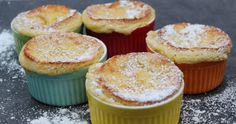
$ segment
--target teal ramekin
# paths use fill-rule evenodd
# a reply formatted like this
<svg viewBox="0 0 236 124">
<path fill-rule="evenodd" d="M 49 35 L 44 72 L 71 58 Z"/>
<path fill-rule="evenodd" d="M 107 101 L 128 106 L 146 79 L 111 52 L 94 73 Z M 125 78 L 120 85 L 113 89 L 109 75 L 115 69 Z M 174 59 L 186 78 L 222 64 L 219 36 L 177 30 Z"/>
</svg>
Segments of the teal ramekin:
<svg viewBox="0 0 236 124">
<path fill-rule="evenodd" d="M 28 89 L 31 95 L 37 100 L 41 102 L 49 105 L 60 106 L 66 106 L 79 104 L 87 102 L 87 99 L 85 87 L 86 74 L 88 71 L 89 66 L 85 67 L 84 67 L 77 71 L 70 73 L 63 74 L 57 75 L 51 75 L 39 74 L 25 69 L 27 82 Z M 99 62 L 104 62 L 107 58 L 107 50 L 104 44 L 104 53 L 102 57 L 100 58 Z"/>
<path fill-rule="evenodd" d="M 19 55 L 20 52 L 25 43 L 31 39 L 32 38 L 34 37 L 28 36 L 26 35 L 16 31 L 12 28 L 11 28 L 13 33 L 15 44 L 15 49 L 18 55 Z M 74 31 L 71 32 L 75 32 L 78 33 L 83 34 L 83 25 L 82 25 Z"/>
</svg>

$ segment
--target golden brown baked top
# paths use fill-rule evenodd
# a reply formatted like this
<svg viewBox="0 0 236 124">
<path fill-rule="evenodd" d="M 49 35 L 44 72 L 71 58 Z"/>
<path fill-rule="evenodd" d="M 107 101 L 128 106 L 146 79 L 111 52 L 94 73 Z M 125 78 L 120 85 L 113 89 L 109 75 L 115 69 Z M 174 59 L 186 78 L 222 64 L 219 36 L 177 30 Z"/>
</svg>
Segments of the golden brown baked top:
<svg viewBox="0 0 236 124">
<path fill-rule="evenodd" d="M 124 0 L 120 1 L 117 1 L 113 3 L 100 4 L 96 5 L 89 6 L 86 11 L 89 17 L 96 20 L 131 20 L 145 18 L 147 15 L 151 13 L 151 10 L 149 6 L 141 2 L 137 1 L 129 1 Z"/>
<path fill-rule="evenodd" d="M 179 64 L 184 63 L 189 64 L 194 63 L 198 63 L 208 61 L 219 61 L 227 59 L 229 55 L 232 45 L 232 43 L 230 37 L 224 32 L 218 28 L 211 26 L 204 25 L 198 24 L 182 23 L 178 23 L 176 24 L 168 25 L 156 31 L 150 31 L 146 39 L 147 44 L 149 48 L 153 51 L 159 52 L 163 54 L 175 62 Z"/>
<path fill-rule="evenodd" d="M 19 59 L 21 64 L 25 69 L 42 74 L 55 75 L 72 72 L 97 62 L 106 54 L 106 48 L 104 44 L 99 40 L 90 36 L 82 35 L 75 33 L 50 33 L 52 34 L 41 35 L 33 38 L 25 44 L 22 50 L 21 50 Z"/>
<path fill-rule="evenodd" d="M 125 0 L 119 0 L 121 1 L 116 1 L 112 3 L 98 4 L 89 6 L 84 10 L 83 15 L 83 21 L 87 28 L 88 28 L 93 31 L 101 33 L 105 33 L 118 32 L 124 34 L 129 34 L 136 29 L 147 25 L 154 21 L 155 17 L 155 13 L 154 9 L 150 6 L 144 3 L 139 1 Z"/>
<path fill-rule="evenodd" d="M 65 7 L 67 6 L 59 5 L 44 5 L 28 11 L 18 14 L 13 20 L 11 25 L 13 30 L 20 33 L 31 36 L 36 36 L 42 34 L 46 34 L 51 32 L 55 32 L 62 31 L 60 32 L 74 31 L 78 29 L 82 24 L 82 18 L 80 13 L 75 10 Z"/>
<path fill-rule="evenodd" d="M 116 104 L 120 104 L 128 106 L 138 106 L 149 105 L 162 102 L 170 98 L 178 92 L 184 84 L 183 83 L 183 74 L 173 62 L 157 53 L 130 53 L 128 54 L 115 56 L 109 59 L 104 63 L 91 66 L 87 75 L 87 79 L 86 83 L 87 90 L 99 98 L 112 103 Z"/>
</svg>

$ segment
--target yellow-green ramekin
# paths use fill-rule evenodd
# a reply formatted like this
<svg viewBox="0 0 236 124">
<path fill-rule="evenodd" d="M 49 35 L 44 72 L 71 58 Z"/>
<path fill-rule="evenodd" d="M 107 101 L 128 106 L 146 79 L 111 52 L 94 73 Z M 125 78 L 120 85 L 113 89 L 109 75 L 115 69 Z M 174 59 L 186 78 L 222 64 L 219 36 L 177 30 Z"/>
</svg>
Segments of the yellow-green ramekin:
<svg viewBox="0 0 236 124">
<path fill-rule="evenodd" d="M 159 104 L 155 104 L 151 105 L 138 107 L 132 106 L 133 107 L 112 104 L 105 101 L 103 101 L 95 96 L 87 89 L 86 89 L 90 111 L 90 115 L 92 123 L 93 124 L 178 124 L 179 120 L 180 113 L 183 94 L 184 85 L 183 83 L 180 89 L 174 96 Z M 87 85 L 86 88 L 88 88 Z"/>
<path fill-rule="evenodd" d="M 85 67 L 84 67 L 77 71 L 65 74 L 55 75 L 51 75 L 39 74 L 25 69 L 27 82 L 28 89 L 31 95 L 37 100 L 41 102 L 49 105 L 60 106 L 65 106 L 79 104 L 87 102 L 87 100 L 85 88 L 85 84 L 86 74 L 88 71 L 89 66 Z M 99 62 L 104 62 L 107 58 L 107 50 L 105 45 L 103 43 L 104 49 L 104 53 L 100 59 Z"/>
</svg>

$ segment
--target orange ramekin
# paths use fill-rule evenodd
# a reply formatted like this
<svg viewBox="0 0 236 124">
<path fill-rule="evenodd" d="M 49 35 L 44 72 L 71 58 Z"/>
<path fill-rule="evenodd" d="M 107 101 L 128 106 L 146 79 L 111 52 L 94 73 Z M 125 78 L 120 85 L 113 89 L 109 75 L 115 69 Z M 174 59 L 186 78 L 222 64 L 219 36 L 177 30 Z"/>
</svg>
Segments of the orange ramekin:
<svg viewBox="0 0 236 124">
<path fill-rule="evenodd" d="M 146 51 L 145 44 L 145 39 L 147 35 L 147 32 L 154 29 L 154 24 L 155 20 L 149 24 L 143 27 L 138 28 L 129 35 L 126 35 L 119 33 L 114 32 L 110 33 L 99 33 L 93 32 L 93 31 L 86 28 L 86 34 L 97 38 L 103 41 L 106 46 L 107 46 L 108 52 L 108 57 L 111 57 L 115 55 L 124 54 L 132 52 L 142 52 Z"/>
<path fill-rule="evenodd" d="M 227 63 L 227 60 L 223 60 L 225 61 L 211 62 L 204 62 L 193 64 L 179 64 L 175 63 L 180 69 L 183 73 L 184 75 L 184 80 L 185 84 L 184 93 L 187 94 L 197 94 L 204 93 L 210 91 L 214 89 L 221 84 L 224 78 L 225 71 Z M 150 52 L 155 52 L 148 47 L 147 46 L 147 51 Z"/>
</svg>

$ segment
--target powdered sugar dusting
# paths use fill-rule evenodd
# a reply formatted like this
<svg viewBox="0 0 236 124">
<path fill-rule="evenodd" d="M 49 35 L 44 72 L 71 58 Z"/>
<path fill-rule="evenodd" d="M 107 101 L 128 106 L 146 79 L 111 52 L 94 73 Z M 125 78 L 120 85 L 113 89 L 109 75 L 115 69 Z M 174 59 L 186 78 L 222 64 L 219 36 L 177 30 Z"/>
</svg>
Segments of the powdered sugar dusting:
<svg viewBox="0 0 236 124">
<path fill-rule="evenodd" d="M 131 19 L 137 18 L 141 17 L 143 12 L 144 12 L 148 9 L 147 5 L 143 5 L 142 7 L 138 6 L 140 7 L 134 6 L 136 5 L 132 2 L 127 0 L 120 0 L 119 2 L 121 7 L 125 7 L 130 8 L 126 10 L 126 18 Z"/>
<path fill-rule="evenodd" d="M 76 10 L 74 9 L 70 9 L 68 15 L 67 13 L 67 18 L 73 16 L 76 12 Z"/>
<path fill-rule="evenodd" d="M 217 123 L 226 124 L 231 124 L 236 123 L 236 115 L 235 117 L 236 111 L 236 83 L 236 75 L 226 76 L 225 81 L 222 85 L 214 91 L 204 94 L 201 95 L 203 96 L 186 96 L 184 97 L 182 110 L 181 117 L 182 118 L 180 122 L 183 124 L 197 124 L 202 123 L 219 124 Z"/>
<path fill-rule="evenodd" d="M 36 32 L 46 32 L 48 33 L 57 31 L 52 27 L 50 26 L 43 25 L 39 22 L 35 20 L 33 20 L 28 17 L 27 18 L 27 14 L 31 11 L 25 11 L 27 12 L 23 12 L 19 14 L 13 19 L 12 23 L 12 27 L 13 27 L 18 30 L 32 30 Z M 62 18 L 58 18 L 58 21 L 62 21 L 64 19 Z"/>
<path fill-rule="evenodd" d="M 131 2 L 128 0 L 119 0 L 120 6 L 123 7 L 128 7 L 126 6 L 134 7 L 135 6 L 133 2 Z"/>
<path fill-rule="evenodd" d="M 131 10 L 127 10 L 126 14 L 127 18 L 135 18 L 138 14 L 139 16 L 140 11 L 139 11 L 135 9 Z"/>
<path fill-rule="evenodd" d="M 122 57 L 108 60 L 114 63 L 109 63 L 113 66 L 109 65 L 106 69 L 106 62 L 103 66 L 104 70 L 108 72 L 103 72 L 103 71 L 98 73 L 105 82 L 103 85 L 113 92 L 114 95 L 126 100 L 131 101 L 137 101 L 142 103 L 149 102 L 159 102 L 171 95 L 175 92 L 179 90 L 181 85 L 182 79 L 182 74 L 180 71 L 172 62 L 168 61 L 167 64 L 161 64 L 161 60 L 167 61 L 157 54 L 151 54 L 139 53 L 134 54 L 123 55 L 129 58 L 123 60 Z M 109 69 L 111 70 L 115 69 L 118 72 L 108 71 Z M 150 63 L 155 63 L 160 65 L 158 67 L 154 64 Z M 124 78 L 118 78 L 122 76 Z M 118 63 L 115 59 L 117 59 Z"/>
<path fill-rule="evenodd" d="M 44 14 L 39 15 L 41 14 L 38 13 L 34 15 L 33 14 L 33 18 L 43 18 L 44 23 L 35 19 L 32 19 L 32 14 L 30 17 L 29 15 L 31 11 L 29 11 L 23 12 L 19 14 L 14 18 L 12 22 L 12 26 L 15 30 L 20 31 L 29 31 L 34 32 L 40 34 L 45 34 L 53 32 L 58 32 L 56 24 L 57 25 L 61 22 L 72 16 L 76 13 L 76 10 L 72 9 L 69 9 L 68 13 L 65 13 L 65 16 L 58 16 L 54 24 L 49 25 L 44 21 L 48 21 L 46 17 L 45 19 L 42 15 Z M 47 9 L 47 6 L 44 6 L 45 9 Z"/>
<path fill-rule="evenodd" d="M 98 47 L 94 48 L 88 48 L 82 55 L 77 58 L 76 57 L 76 61 L 80 61 L 93 59 L 92 58 L 95 54 L 96 56 L 97 50 L 98 52 Z"/>
<path fill-rule="evenodd" d="M 188 34 L 188 32 L 190 36 L 189 37 L 193 36 L 191 37 L 197 37 L 195 36 L 203 32 L 204 32 L 204 28 L 205 26 L 204 25 L 196 24 L 194 25 L 189 25 L 182 30 L 181 31 L 182 34 Z"/>
<path fill-rule="evenodd" d="M 174 29 L 174 25 L 171 25 L 165 26 L 163 30 L 165 31 L 165 33 L 162 38 L 168 42 L 169 42 L 174 46 L 184 48 L 189 48 L 198 47 L 199 43 L 199 35 L 204 32 L 203 28 L 205 27 L 203 25 L 199 25 L 195 24 L 197 25 L 189 25 L 184 28 L 178 32 Z"/>
<path fill-rule="evenodd" d="M 25 74 L 24 71 L 19 64 L 17 59 L 18 59 L 14 49 L 14 39 L 12 33 L 8 30 L 3 30 L 0 34 L 0 71 L 2 72 L 0 75 L 0 81 L 1 89 L 0 87 L 1 94 L 0 101 L 0 110 L 1 116 L 0 123 L 17 123 L 40 124 L 87 124 L 88 117 L 89 113 L 88 106 L 86 105 L 73 107 L 61 108 L 53 108 L 53 106 L 50 110 L 48 106 L 47 108 L 41 104 L 39 105 L 34 102 L 37 102 L 33 100 L 28 92 L 26 92 Z"/>
<path fill-rule="evenodd" d="M 68 109 L 62 108 L 57 109 L 54 113 L 52 113 L 46 111 L 41 114 L 43 115 L 35 119 L 28 119 L 29 124 L 87 124 L 89 123 L 85 120 L 81 120 L 81 115 L 85 114 L 84 111 L 80 111 L 78 110 L 76 111 Z"/>
<path fill-rule="evenodd" d="M 4 68 L 4 66 L 7 67 L 7 72 L 10 73 L 12 71 L 17 70 L 18 72 L 18 74 L 12 76 L 13 79 L 15 79 L 19 77 L 19 76 L 23 76 L 24 72 L 23 70 L 18 63 L 19 62 L 15 59 L 12 59 L 12 58 L 15 54 L 14 50 L 13 46 L 14 48 L 14 39 L 12 33 L 8 30 L 3 30 L 0 34 L 0 63 Z"/>
<path fill-rule="evenodd" d="M 148 9 L 148 6 L 147 5 L 139 6 L 134 6 L 136 5 L 132 2 L 124 0 L 122 0 L 120 1 L 120 5 L 121 7 L 125 7 L 130 8 L 126 10 L 126 17 L 127 19 L 142 18 L 140 17 L 144 16 L 145 11 L 149 10 Z"/>
<path fill-rule="evenodd" d="M 150 91 L 149 89 L 143 91 L 142 94 L 136 94 L 130 93 L 133 91 L 128 89 L 121 90 L 117 92 L 113 93 L 116 95 L 126 99 L 127 100 L 143 102 L 152 101 L 160 101 L 164 99 L 170 94 L 171 94 L 177 90 L 176 87 L 172 86 L 169 87 L 165 89 L 161 89 L 155 90 Z"/>
<path fill-rule="evenodd" d="M 145 16 L 147 11 L 151 8 L 147 5 L 137 1 L 121 0 L 113 3 L 107 3 L 103 5 L 105 6 L 97 5 L 89 7 L 88 8 L 87 12 L 90 17 L 94 19 L 118 19 L 116 20 L 123 19 L 130 19 L 141 18 Z"/>
<path fill-rule="evenodd" d="M 34 46 L 33 47 L 34 51 L 38 52 L 35 56 L 34 54 L 31 56 L 42 59 L 43 61 L 56 62 L 77 62 L 88 61 L 94 58 L 97 54 L 100 48 L 102 47 L 100 43 L 92 38 L 80 35 L 73 33 L 53 33 L 55 34 L 47 35 L 42 35 L 32 40 L 36 40 L 38 45 Z"/>
<path fill-rule="evenodd" d="M 226 38 L 228 37 L 222 36 L 216 36 L 215 38 L 209 39 L 207 30 L 209 30 L 209 28 L 214 28 L 212 27 L 211 27 L 199 24 L 191 24 L 187 23 L 186 26 L 182 27 L 180 28 L 182 29 L 176 29 L 179 28 L 174 26 L 179 26 L 178 24 L 176 25 L 168 25 L 164 27 L 164 28 L 160 30 L 163 31 L 162 39 L 163 39 L 167 42 L 176 47 L 183 48 L 219 48 L 227 45 L 229 42 L 224 41 L 229 39 Z M 217 28 L 216 30 L 220 32 L 222 32 Z M 221 37 L 217 39 L 216 37 Z"/>
<path fill-rule="evenodd" d="M 146 5 L 143 6 L 145 7 L 140 8 L 128 9 L 126 12 L 126 18 L 130 19 L 139 18 L 141 17 L 143 12 L 145 11 Z"/>
<path fill-rule="evenodd" d="M 14 39 L 12 35 L 9 30 L 3 30 L 0 35 L 0 47 L 1 45 L 0 53 L 4 51 L 11 45 L 13 45 L 14 41 Z"/>
</svg>

